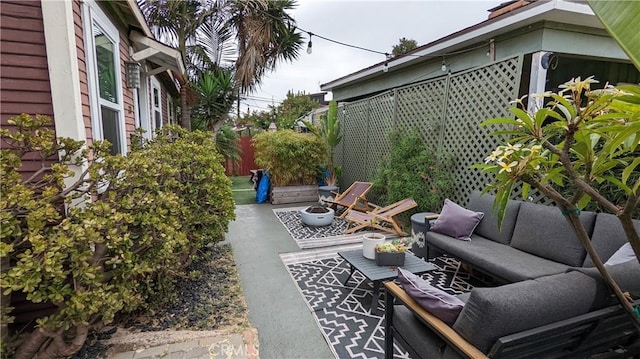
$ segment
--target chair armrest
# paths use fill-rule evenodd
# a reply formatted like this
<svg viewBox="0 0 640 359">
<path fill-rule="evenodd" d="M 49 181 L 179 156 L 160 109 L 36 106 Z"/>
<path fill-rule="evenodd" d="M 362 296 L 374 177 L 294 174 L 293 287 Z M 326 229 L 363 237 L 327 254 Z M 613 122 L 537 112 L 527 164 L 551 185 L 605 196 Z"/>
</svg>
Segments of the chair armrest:
<svg viewBox="0 0 640 359">
<path fill-rule="evenodd" d="M 469 358 L 480 358 L 484 359 L 488 358 L 487 356 L 461 336 L 448 325 L 441 320 L 430 313 L 422 307 L 414 300 L 401 288 L 394 281 L 388 281 L 384 283 L 388 294 L 392 295 L 414 313 L 422 323 L 429 327 L 434 333 L 440 337 L 450 346 L 454 348 L 459 352 Z"/>
<path fill-rule="evenodd" d="M 439 218 L 440 214 L 430 214 L 425 216 L 425 220 L 431 220 Z"/>
</svg>

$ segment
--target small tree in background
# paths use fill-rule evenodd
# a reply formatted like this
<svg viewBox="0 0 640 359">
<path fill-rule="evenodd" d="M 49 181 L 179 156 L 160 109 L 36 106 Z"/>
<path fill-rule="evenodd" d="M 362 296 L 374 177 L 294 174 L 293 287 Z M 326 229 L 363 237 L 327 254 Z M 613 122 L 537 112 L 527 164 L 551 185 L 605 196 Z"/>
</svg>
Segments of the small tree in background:
<svg viewBox="0 0 640 359">
<path fill-rule="evenodd" d="M 285 99 L 281 104 L 277 106 L 276 111 L 277 124 L 278 129 L 293 129 L 297 120 L 306 114 L 310 111 L 319 107 L 319 103 L 311 99 L 307 93 L 288 91 Z"/>
<path fill-rule="evenodd" d="M 374 185 L 369 195 L 374 199 L 382 204 L 389 204 L 411 196 L 418 204 L 418 211 L 438 212 L 445 198 L 449 197 L 453 194 L 455 186 L 450 175 L 454 163 L 451 155 L 439 152 L 422 138 L 417 131 L 413 130 L 409 132 L 394 131 L 389 135 L 391 150 L 387 157 L 383 159 L 377 170 L 373 181 Z M 408 224 L 409 219 L 406 215 L 402 220 Z"/>
<path fill-rule="evenodd" d="M 393 46 L 392 51 L 393 56 L 398 56 L 406 53 L 416 48 L 417 48 L 417 42 L 414 40 L 403 37 L 399 39 L 399 43 L 398 44 Z"/>
<path fill-rule="evenodd" d="M 591 84 L 598 82 L 591 78 L 583 79 L 577 78 L 561 86 L 563 90 L 558 93 L 546 93 L 538 96 L 549 101 L 547 105 L 532 113 L 526 112 L 522 98 L 510 111 L 516 118 L 498 118 L 485 121 L 481 125 L 497 125 L 508 129 L 497 131 L 493 135 L 510 135 L 509 142 L 500 146 L 487 157 L 484 164 L 474 166 L 495 175 L 495 181 L 486 188 L 495 190 L 497 194 L 494 208 L 501 224 L 508 202 L 516 185 L 523 184 L 523 197 L 527 197 L 530 188 L 534 187 L 554 201 L 575 232 L 595 265 L 620 302 L 633 319 L 635 325 L 640 329 L 640 317 L 635 315 L 630 301 L 623 293 L 609 273 L 593 247 L 586 229 L 580 220 L 580 211 L 591 201 L 595 201 L 605 210 L 617 216 L 629 242 L 640 263 L 640 237 L 632 222 L 632 213 L 640 203 L 640 174 L 636 169 L 640 164 L 640 86 L 630 86 L 608 87 L 603 90 L 591 90 Z M 602 183 L 609 183 L 617 187 L 624 195 L 614 202 L 615 198 L 607 198 L 599 188 Z"/>
</svg>

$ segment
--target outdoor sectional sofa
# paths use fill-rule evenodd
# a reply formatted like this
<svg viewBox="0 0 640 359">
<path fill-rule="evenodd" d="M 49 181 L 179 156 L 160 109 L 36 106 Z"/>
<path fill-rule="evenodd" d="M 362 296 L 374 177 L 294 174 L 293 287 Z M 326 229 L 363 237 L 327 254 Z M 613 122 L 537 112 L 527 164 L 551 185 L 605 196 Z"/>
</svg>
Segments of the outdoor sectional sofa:
<svg viewBox="0 0 640 359">
<path fill-rule="evenodd" d="M 556 207 L 513 200 L 509 202 L 501 231 L 492 210 L 494 197 L 473 192 L 467 209 L 485 214 L 468 242 L 430 231 L 426 233 L 427 256 L 443 252 L 460 260 L 506 284 L 491 288 L 477 288 L 458 297 L 466 303 L 453 325 L 448 325 L 423 308 L 394 282 L 387 282 L 386 335 L 387 358 L 391 358 L 394 339 L 415 358 L 503 357 L 508 358 L 574 357 L 581 358 L 618 346 L 629 346 L 628 350 L 640 350 L 637 339 L 638 333 L 615 300 L 569 225 Z M 606 262 L 626 241 L 626 237 L 616 217 L 608 214 L 584 212 L 580 216 L 601 259 Z M 640 265 L 636 259 L 607 267 L 624 292 L 628 291 L 636 299 L 640 298 Z M 635 227 L 640 230 L 640 221 L 634 220 Z"/>
</svg>

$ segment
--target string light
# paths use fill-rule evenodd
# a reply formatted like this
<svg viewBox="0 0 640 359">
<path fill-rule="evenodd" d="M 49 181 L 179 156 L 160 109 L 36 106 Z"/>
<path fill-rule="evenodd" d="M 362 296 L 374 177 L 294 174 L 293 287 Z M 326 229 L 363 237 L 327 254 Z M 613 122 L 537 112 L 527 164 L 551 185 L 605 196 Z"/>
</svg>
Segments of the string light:
<svg viewBox="0 0 640 359">
<path fill-rule="evenodd" d="M 350 44 L 325 37 L 316 33 L 313 33 L 298 26 L 294 24 L 294 28 L 309 34 L 310 39 L 308 43 L 307 53 L 311 54 L 312 50 L 311 36 L 313 35 L 324 40 L 344 46 L 355 48 L 361 50 L 379 54 L 389 57 L 388 53 L 375 50 L 355 45 Z M 490 41 L 486 41 L 478 46 L 466 49 L 450 52 L 444 54 L 436 55 L 435 54 L 431 55 L 403 54 L 402 53 L 401 57 L 429 58 L 433 58 L 445 55 L 449 56 L 454 55 L 461 54 L 475 50 L 487 46 Z M 281 20 L 268 12 L 263 10 L 260 10 L 263 14 L 276 20 Z"/>
<path fill-rule="evenodd" d="M 443 57 L 442 61 L 441 70 L 443 72 L 447 72 L 447 65 L 446 65 L 444 57 Z"/>
<path fill-rule="evenodd" d="M 385 59 L 384 64 L 382 70 L 384 73 L 388 72 L 388 62 L 391 56 L 387 53 L 385 53 Z"/>
<path fill-rule="evenodd" d="M 313 33 L 296 25 L 295 28 L 310 35 L 306 53 L 312 54 L 312 46 L 311 37 L 312 35 L 327 41 L 344 46 L 387 56 L 387 63 L 390 57 L 388 53 L 367 48 L 343 42 L 325 37 L 316 33 Z M 489 45 L 489 41 L 483 41 L 480 45 L 465 49 L 449 52 L 442 54 L 430 54 L 426 55 L 410 54 L 403 54 L 399 56 L 401 57 L 428 58 L 436 58 L 444 55 L 449 56 L 461 54 L 479 49 Z M 263 10 L 262 11 L 265 15 L 274 19 L 281 20 L 273 15 Z M 442 71 L 444 72 L 448 71 L 448 68 L 444 62 L 444 56 L 443 59 L 443 67 L 441 67 Z"/>
</svg>

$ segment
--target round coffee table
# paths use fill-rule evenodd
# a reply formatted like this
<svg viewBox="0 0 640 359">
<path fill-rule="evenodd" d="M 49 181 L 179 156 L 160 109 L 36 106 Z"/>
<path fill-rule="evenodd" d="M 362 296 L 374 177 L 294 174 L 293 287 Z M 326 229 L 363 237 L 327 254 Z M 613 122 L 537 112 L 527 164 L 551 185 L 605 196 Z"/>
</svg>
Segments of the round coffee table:
<svg viewBox="0 0 640 359">
<path fill-rule="evenodd" d="M 311 206 L 300 211 L 301 218 L 303 223 L 309 226 L 317 227 L 330 225 L 332 223 L 334 216 L 334 211 L 332 208 L 328 208 L 317 206 Z"/>
</svg>

